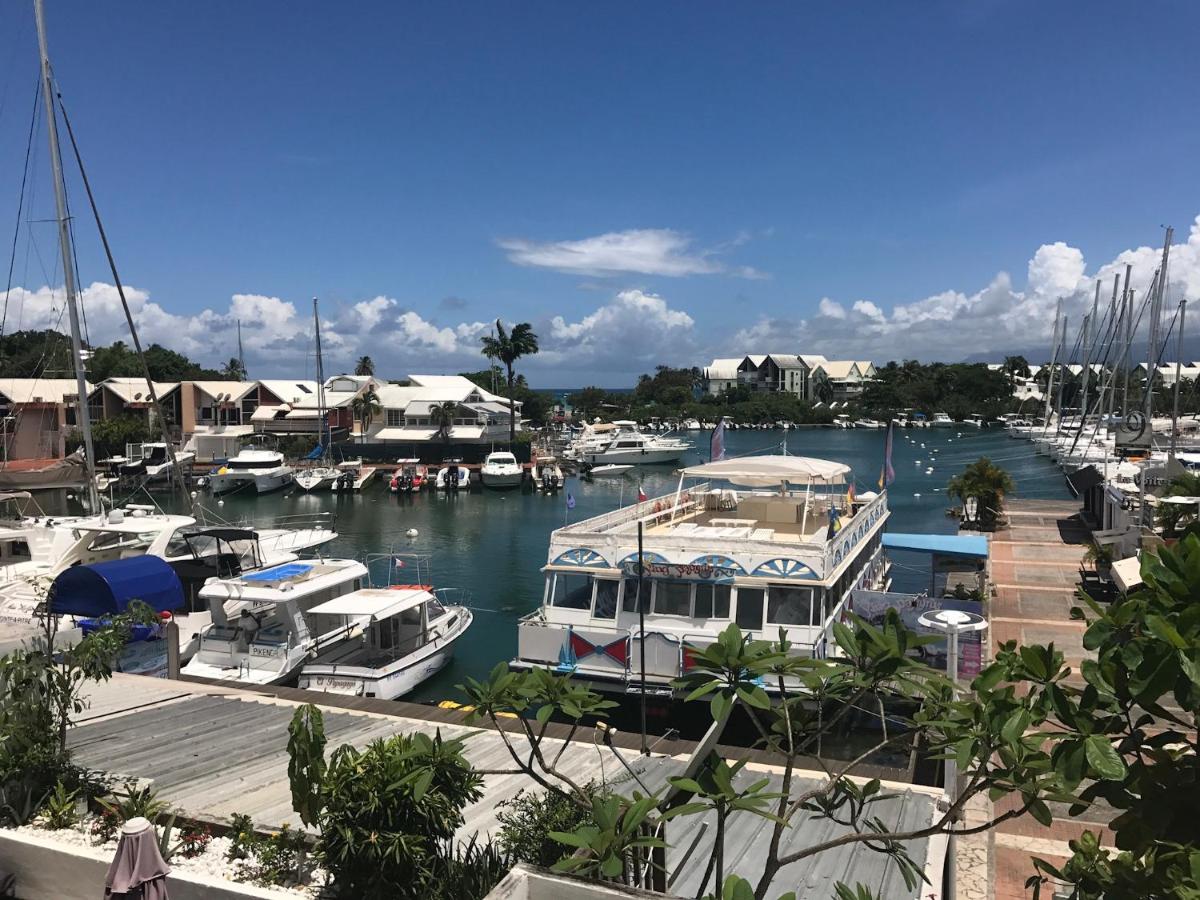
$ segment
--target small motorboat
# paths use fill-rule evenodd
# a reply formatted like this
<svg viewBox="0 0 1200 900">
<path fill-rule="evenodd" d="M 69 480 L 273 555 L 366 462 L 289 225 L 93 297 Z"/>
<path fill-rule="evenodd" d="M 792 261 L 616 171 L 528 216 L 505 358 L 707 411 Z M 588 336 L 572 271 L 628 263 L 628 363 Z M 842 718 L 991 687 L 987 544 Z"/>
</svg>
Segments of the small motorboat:
<svg viewBox="0 0 1200 900">
<path fill-rule="evenodd" d="M 414 458 L 397 460 L 399 466 L 389 479 L 389 490 L 393 493 L 409 493 L 420 492 L 427 480 L 427 468 L 420 464 L 420 459 Z"/>
<path fill-rule="evenodd" d="M 534 461 L 532 473 L 532 478 L 536 490 L 546 493 L 551 493 L 560 489 L 564 483 L 564 476 L 555 456 L 539 456 Z"/>
<path fill-rule="evenodd" d="M 436 490 L 455 492 L 461 488 L 470 489 L 470 470 L 461 465 L 461 460 L 446 460 L 444 465 L 437 473 L 435 484 Z"/>
<path fill-rule="evenodd" d="M 433 592 L 425 586 L 395 586 L 388 588 L 365 588 L 322 603 L 308 610 L 318 623 L 317 632 L 351 634 L 350 640 L 329 644 L 302 667 L 297 681 L 300 689 L 392 700 L 408 693 L 442 669 L 452 658 L 455 643 L 472 624 L 473 614 L 467 606 L 442 603 L 443 591 Z"/>
<path fill-rule="evenodd" d="M 589 470 L 585 473 L 591 477 L 608 477 L 622 475 L 635 468 L 633 465 L 614 464 L 595 467 Z"/>
</svg>

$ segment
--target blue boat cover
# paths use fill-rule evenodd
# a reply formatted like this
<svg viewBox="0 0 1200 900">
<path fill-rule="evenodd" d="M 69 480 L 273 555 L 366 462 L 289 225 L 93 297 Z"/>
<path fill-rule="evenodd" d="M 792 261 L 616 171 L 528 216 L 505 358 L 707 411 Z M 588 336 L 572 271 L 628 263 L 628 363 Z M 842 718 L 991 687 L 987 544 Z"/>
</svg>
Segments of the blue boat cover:
<svg viewBox="0 0 1200 900">
<path fill-rule="evenodd" d="M 319 443 L 310 453 L 304 457 L 307 460 L 315 460 L 320 459 L 324 452 L 323 446 Z"/>
<path fill-rule="evenodd" d="M 74 566 L 64 571 L 55 580 L 50 591 L 50 608 L 55 614 L 95 617 L 124 613 L 131 601 L 140 600 L 158 612 L 181 609 L 185 604 L 182 585 L 175 571 L 160 557 L 146 555 L 86 565 Z"/>
<path fill-rule="evenodd" d="M 293 562 L 295 563 L 287 563 L 264 570 L 248 573 L 241 576 L 243 581 L 252 581 L 273 582 L 295 577 L 305 574 L 313 568 L 312 564 Z"/>
<path fill-rule="evenodd" d="M 881 545 L 887 549 L 932 553 L 937 555 L 981 559 L 988 559 L 988 542 L 986 536 L 980 535 L 916 534 L 894 533 L 884 533 Z"/>
</svg>

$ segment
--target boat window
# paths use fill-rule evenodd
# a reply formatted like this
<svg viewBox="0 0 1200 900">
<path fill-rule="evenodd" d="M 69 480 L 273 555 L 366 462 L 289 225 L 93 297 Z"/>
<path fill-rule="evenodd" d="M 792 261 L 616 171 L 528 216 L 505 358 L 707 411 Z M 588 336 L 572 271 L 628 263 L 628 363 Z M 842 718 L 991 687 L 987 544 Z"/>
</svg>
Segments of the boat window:
<svg viewBox="0 0 1200 900">
<path fill-rule="evenodd" d="M 810 588 L 779 585 L 770 585 L 767 609 L 767 621 L 774 624 L 789 625 L 811 625 L 812 592 Z"/>
<path fill-rule="evenodd" d="M 622 609 L 627 612 L 638 612 L 638 592 L 639 582 L 637 577 L 624 579 L 624 584 Z M 651 587 L 647 584 L 647 599 L 649 596 Z"/>
<path fill-rule="evenodd" d="M 731 586 L 726 584 L 699 584 L 696 589 L 695 609 L 694 616 L 698 619 L 729 619 Z"/>
<path fill-rule="evenodd" d="M 596 579 L 596 595 L 593 615 L 598 618 L 610 619 L 615 618 L 617 608 L 620 583 L 616 580 L 606 579 Z"/>
<path fill-rule="evenodd" d="M 738 587 L 736 597 L 736 624 L 743 630 L 758 631 L 762 629 L 763 617 L 763 604 L 764 590 L 760 588 L 752 588 Z"/>
<path fill-rule="evenodd" d="M 591 607 L 592 584 L 590 577 L 582 574 L 560 572 L 555 574 L 555 581 L 553 592 L 552 605 L 561 608 L 587 610 Z"/>
<path fill-rule="evenodd" d="M 654 613 L 662 615 L 691 616 L 691 584 L 687 582 L 661 580 L 656 582 L 653 604 Z"/>
</svg>

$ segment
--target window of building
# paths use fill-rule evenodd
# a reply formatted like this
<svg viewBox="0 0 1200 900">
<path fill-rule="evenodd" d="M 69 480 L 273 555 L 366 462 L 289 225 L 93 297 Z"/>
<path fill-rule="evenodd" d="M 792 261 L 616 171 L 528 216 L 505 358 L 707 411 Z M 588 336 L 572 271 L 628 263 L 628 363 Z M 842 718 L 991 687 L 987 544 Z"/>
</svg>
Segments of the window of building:
<svg viewBox="0 0 1200 900">
<path fill-rule="evenodd" d="M 297 383 L 297 388 L 302 392 L 306 394 L 311 394 L 312 392 L 307 386 L 303 384 Z"/>
<path fill-rule="evenodd" d="M 664 615 L 690 616 L 691 610 L 691 584 L 687 582 L 661 580 L 656 582 L 654 594 L 653 607 L 655 614 Z"/>
<path fill-rule="evenodd" d="M 589 576 L 575 573 L 558 572 L 553 574 L 554 582 L 552 600 L 552 605 L 561 608 L 587 610 L 591 607 L 592 587 L 592 581 Z"/>
<path fill-rule="evenodd" d="M 779 585 L 772 585 L 769 590 L 767 609 L 767 621 L 772 624 L 785 625 L 811 625 L 812 607 L 812 592 L 810 588 Z"/>
<path fill-rule="evenodd" d="M 616 615 L 620 582 L 614 579 L 596 579 L 595 603 L 593 615 L 597 618 L 613 619 Z"/>
<path fill-rule="evenodd" d="M 727 584 L 700 584 L 696 586 L 695 609 L 694 614 L 697 619 L 728 619 L 730 610 L 731 586 Z"/>
<path fill-rule="evenodd" d="M 401 427 L 403 424 L 403 411 L 396 409 L 386 409 L 386 423 L 387 427 Z"/>
<path fill-rule="evenodd" d="M 214 417 L 214 410 L 212 406 L 200 406 L 199 411 L 198 418 L 200 422 L 209 423 L 213 421 Z"/>
<path fill-rule="evenodd" d="M 742 630 L 761 631 L 763 623 L 763 610 L 764 590 L 759 588 L 752 588 L 738 587 L 736 595 L 736 623 Z"/>
</svg>

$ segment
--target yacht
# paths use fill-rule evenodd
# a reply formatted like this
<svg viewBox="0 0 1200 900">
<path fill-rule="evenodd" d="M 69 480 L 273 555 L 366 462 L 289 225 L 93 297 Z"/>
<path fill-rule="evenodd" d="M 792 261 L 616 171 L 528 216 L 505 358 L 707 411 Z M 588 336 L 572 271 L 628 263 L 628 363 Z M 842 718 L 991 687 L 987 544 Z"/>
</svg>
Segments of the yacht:
<svg viewBox="0 0 1200 900">
<path fill-rule="evenodd" d="M 953 427 L 955 424 L 952 418 L 947 414 L 943 412 L 935 412 L 930 423 L 931 427 Z"/>
<path fill-rule="evenodd" d="M 312 622 L 309 614 L 313 607 L 360 589 L 367 574 L 366 566 L 354 560 L 333 559 L 290 562 L 231 578 L 210 580 L 198 593 L 208 604 L 212 623 L 200 630 L 196 651 L 182 671 L 189 676 L 262 685 L 282 683 L 295 675 L 310 657 L 355 637 L 354 628 L 339 624 L 326 631 L 318 630 L 325 625 Z"/>
<path fill-rule="evenodd" d="M 209 484 L 214 495 L 249 489 L 258 494 L 268 493 L 283 488 L 293 480 L 293 469 L 285 463 L 283 455 L 276 450 L 249 446 L 243 448 L 215 472 L 210 475 Z"/>
<path fill-rule="evenodd" d="M 887 590 L 890 568 L 882 549 L 882 533 L 889 516 L 887 491 L 847 498 L 850 467 L 837 462 L 794 456 L 756 456 L 697 465 L 682 470 L 675 492 L 567 525 L 551 533 L 541 607 L 519 621 L 516 669 L 542 668 L 570 674 L 599 689 L 620 693 L 640 691 L 640 668 L 644 658 L 647 691 L 673 697 L 676 680 L 689 672 L 689 648 L 709 646 L 732 621 L 755 638 L 776 639 L 782 627 L 799 656 L 835 656 L 834 625 L 847 620 L 853 589 Z M 639 633 L 638 524 L 642 525 L 645 634 Z"/>
<path fill-rule="evenodd" d="M 854 428 L 855 424 L 848 414 L 838 414 L 833 418 L 832 426 L 837 428 L 846 429 Z"/>
<path fill-rule="evenodd" d="M 966 425 L 981 428 L 986 427 L 985 420 L 981 414 L 974 413 L 969 415 L 963 420 L 963 424 Z"/>
<path fill-rule="evenodd" d="M 443 603 L 444 593 L 417 586 L 398 586 L 391 588 L 364 588 L 311 607 L 308 615 L 317 622 L 317 631 L 328 634 L 351 633 L 350 640 L 330 642 L 301 668 L 297 686 L 302 689 L 393 700 L 409 693 L 444 667 L 452 658 L 455 643 L 472 624 L 473 614 L 466 606 Z"/>
<path fill-rule="evenodd" d="M 495 489 L 508 489 L 520 486 L 523 478 L 523 469 L 511 452 L 501 451 L 488 454 L 481 468 L 481 479 L 484 487 Z"/>
<path fill-rule="evenodd" d="M 344 472 L 329 466 L 324 465 L 303 469 L 295 473 L 294 478 L 295 485 L 306 492 L 331 489 L 338 479 Z"/>
<path fill-rule="evenodd" d="M 631 421 L 617 421 L 612 424 L 617 427 L 607 444 L 583 449 L 580 460 L 594 466 L 617 464 L 651 464 L 677 462 L 687 450 L 692 449 L 692 445 L 680 439 L 649 434 L 639 431 L 636 423 Z"/>
<path fill-rule="evenodd" d="M 885 427 L 884 423 L 880 421 L 868 418 L 861 418 L 853 422 L 855 428 L 880 429 Z"/>
</svg>

